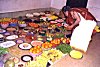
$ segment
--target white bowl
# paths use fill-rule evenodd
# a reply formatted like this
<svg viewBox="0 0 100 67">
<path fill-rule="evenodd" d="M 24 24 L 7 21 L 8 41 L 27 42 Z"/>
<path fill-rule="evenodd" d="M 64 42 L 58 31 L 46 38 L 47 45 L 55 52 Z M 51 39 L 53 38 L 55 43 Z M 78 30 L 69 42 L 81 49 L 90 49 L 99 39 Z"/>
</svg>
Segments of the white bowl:
<svg viewBox="0 0 100 67">
<path fill-rule="evenodd" d="M 41 41 L 32 41 L 31 44 L 33 46 L 38 46 L 36 45 L 41 46 L 43 42 Z"/>
<path fill-rule="evenodd" d="M 33 14 L 26 14 L 26 17 L 33 17 Z"/>
<path fill-rule="evenodd" d="M 40 16 L 40 13 L 33 13 L 34 16 Z"/>
</svg>

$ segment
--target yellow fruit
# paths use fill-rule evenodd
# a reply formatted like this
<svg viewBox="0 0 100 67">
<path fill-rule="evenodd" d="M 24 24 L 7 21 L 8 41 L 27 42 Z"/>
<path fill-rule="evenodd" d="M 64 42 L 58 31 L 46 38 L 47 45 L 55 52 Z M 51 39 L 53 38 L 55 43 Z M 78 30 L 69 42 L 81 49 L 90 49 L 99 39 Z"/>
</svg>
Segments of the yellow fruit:
<svg viewBox="0 0 100 67">
<path fill-rule="evenodd" d="M 37 50 L 36 53 L 39 53 L 41 51 Z"/>
<path fill-rule="evenodd" d="M 50 47 L 48 48 L 52 47 L 52 44 L 47 45 Z"/>
<path fill-rule="evenodd" d="M 37 48 L 40 48 L 40 46 L 37 46 Z"/>
<path fill-rule="evenodd" d="M 48 48 L 48 46 L 45 46 L 45 48 Z"/>
<path fill-rule="evenodd" d="M 30 49 L 30 52 L 32 52 L 32 49 Z"/>
</svg>

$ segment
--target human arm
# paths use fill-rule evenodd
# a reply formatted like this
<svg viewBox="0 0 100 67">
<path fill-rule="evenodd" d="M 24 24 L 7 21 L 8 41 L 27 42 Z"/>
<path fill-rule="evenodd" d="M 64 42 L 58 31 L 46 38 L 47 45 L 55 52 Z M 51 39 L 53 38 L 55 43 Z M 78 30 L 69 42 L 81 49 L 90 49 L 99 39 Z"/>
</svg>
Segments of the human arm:
<svg viewBox="0 0 100 67">
<path fill-rule="evenodd" d="M 73 11 L 75 12 L 72 12 L 71 14 L 73 18 L 73 19 L 77 19 L 75 21 L 72 25 L 68 26 L 67 25 L 67 30 L 71 30 L 78 25 L 81 19 L 80 18 L 80 17 L 77 12 Z"/>
</svg>

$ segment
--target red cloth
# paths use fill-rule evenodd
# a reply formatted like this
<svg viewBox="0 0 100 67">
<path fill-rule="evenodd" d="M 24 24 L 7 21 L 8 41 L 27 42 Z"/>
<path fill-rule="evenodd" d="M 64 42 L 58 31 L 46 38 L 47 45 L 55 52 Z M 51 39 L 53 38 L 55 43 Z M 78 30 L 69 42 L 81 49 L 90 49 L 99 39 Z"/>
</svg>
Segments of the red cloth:
<svg viewBox="0 0 100 67">
<path fill-rule="evenodd" d="M 71 8 L 70 12 L 69 10 L 68 13 L 68 17 L 66 18 L 66 22 L 70 25 L 72 25 L 74 23 L 75 19 L 72 18 L 71 12 L 74 11 L 79 13 L 87 20 L 92 20 L 96 21 L 95 17 L 89 12 L 87 8 Z"/>
</svg>

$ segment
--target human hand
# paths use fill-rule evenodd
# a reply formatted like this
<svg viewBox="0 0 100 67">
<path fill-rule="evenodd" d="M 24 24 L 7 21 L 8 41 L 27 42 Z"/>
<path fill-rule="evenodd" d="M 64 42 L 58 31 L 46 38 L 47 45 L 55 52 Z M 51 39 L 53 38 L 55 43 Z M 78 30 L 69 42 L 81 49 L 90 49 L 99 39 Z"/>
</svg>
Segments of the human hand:
<svg viewBox="0 0 100 67">
<path fill-rule="evenodd" d="M 72 24 L 71 26 L 67 26 L 67 30 L 72 30 L 73 28 Z"/>
</svg>

